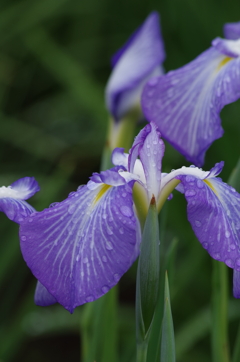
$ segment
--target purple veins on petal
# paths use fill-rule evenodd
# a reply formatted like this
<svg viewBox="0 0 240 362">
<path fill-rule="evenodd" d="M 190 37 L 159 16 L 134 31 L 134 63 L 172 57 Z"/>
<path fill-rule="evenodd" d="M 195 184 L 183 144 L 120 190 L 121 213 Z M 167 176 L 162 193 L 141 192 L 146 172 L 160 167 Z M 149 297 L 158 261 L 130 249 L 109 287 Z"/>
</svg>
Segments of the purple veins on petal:
<svg viewBox="0 0 240 362">
<path fill-rule="evenodd" d="M 185 195 L 187 202 L 187 211 L 188 219 L 197 237 L 202 245 L 214 259 L 222 261 L 228 266 L 237 270 L 240 270 L 239 260 L 240 262 L 240 195 L 231 187 L 225 183 L 219 178 L 212 177 L 202 180 L 195 178 L 195 182 L 188 183 L 185 176 L 178 176 L 184 188 Z M 200 188 L 200 181 L 202 184 Z"/>
<path fill-rule="evenodd" d="M 221 126 L 220 112 L 225 105 L 235 101 L 240 97 L 240 59 L 238 55 L 239 48 L 238 41 L 222 40 L 214 43 L 216 47 L 212 47 L 204 52 L 191 62 L 183 67 L 157 78 L 154 85 L 150 82 L 147 83 L 143 91 L 142 98 L 142 103 L 143 111 L 148 121 L 155 121 L 161 133 L 169 142 L 191 162 L 200 167 L 204 162 L 205 153 L 215 139 L 220 138 L 223 134 L 223 130 Z M 230 49 L 234 57 L 229 56 Z"/>
<path fill-rule="evenodd" d="M 157 13 L 153 11 L 138 30 L 134 33 L 123 47 L 114 55 L 112 60 L 113 70 L 106 88 L 106 100 L 107 108 L 117 121 L 136 104 L 140 103 L 140 96 L 144 84 L 150 76 L 159 75 L 163 73 L 161 65 L 165 58 L 165 53 L 159 25 L 159 17 Z"/>
<path fill-rule="evenodd" d="M 76 306 L 92 301 L 105 294 L 107 290 L 113 287 L 138 256 L 140 239 L 140 227 L 133 208 L 132 195 L 129 191 L 129 185 L 114 187 L 106 185 L 99 185 L 97 189 L 89 190 L 86 185 L 76 192 L 75 197 L 70 197 L 53 207 L 33 215 L 31 223 L 29 218 L 25 219 L 20 228 L 21 247 L 24 259 L 35 276 L 54 298 L 68 310 L 72 312 Z M 23 235 L 26 239 L 22 241 Z"/>
</svg>

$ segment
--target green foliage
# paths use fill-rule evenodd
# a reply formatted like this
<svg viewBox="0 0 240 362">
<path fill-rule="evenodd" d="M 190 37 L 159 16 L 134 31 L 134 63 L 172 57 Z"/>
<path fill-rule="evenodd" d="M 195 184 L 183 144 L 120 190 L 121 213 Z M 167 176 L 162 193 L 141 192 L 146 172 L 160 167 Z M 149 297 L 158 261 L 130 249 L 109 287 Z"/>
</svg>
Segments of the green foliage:
<svg viewBox="0 0 240 362">
<path fill-rule="evenodd" d="M 2 0 L 0 4 L 0 162 L 1 166 L 0 185 L 8 185 L 22 176 L 34 176 L 40 183 L 41 191 L 30 200 L 36 210 L 41 210 L 53 202 L 62 200 L 80 184 L 85 184 L 92 172 L 98 171 L 107 130 L 108 117 L 104 104 L 104 88 L 110 73 L 110 57 L 146 17 L 151 10 L 158 10 L 160 14 L 167 55 L 165 66 L 166 71 L 182 66 L 208 47 L 213 37 L 222 36 L 222 27 L 225 22 L 239 21 L 239 0 L 232 0 L 230 4 L 213 0 L 172 0 L 126 1 L 115 2 L 108 0 Z M 80 307 L 71 315 L 58 305 L 47 308 L 36 307 L 33 302 L 35 280 L 22 259 L 18 239 L 18 226 L 9 221 L 4 215 L 0 213 L 0 286 L 1 290 L 0 313 L 0 360 L 12 362 L 70 361 L 79 361 L 79 346 L 83 348 L 83 337 L 79 330 L 79 321 L 85 318 L 84 308 Z M 171 303 L 176 335 L 176 357 L 178 362 L 211 362 L 211 347 L 210 343 L 211 327 L 210 315 L 211 293 L 211 259 L 196 239 L 186 217 L 186 205 L 181 194 L 174 194 L 173 200 L 169 202 L 167 220 L 161 233 L 161 255 L 166 255 L 166 251 L 174 238 L 178 238 L 178 248 L 173 261 L 173 273 L 169 271 L 171 286 Z M 135 362 L 135 331 L 134 308 L 136 269 L 135 265 L 121 280 L 119 288 L 119 308 L 116 322 L 119 332 L 118 349 L 110 352 L 118 355 L 119 362 Z M 225 182 L 239 159 L 240 101 L 224 108 L 221 115 L 225 132 L 224 136 L 213 144 L 207 154 L 204 167 L 207 171 L 216 162 L 224 160 L 226 164 L 221 176 Z M 230 352 L 235 344 L 239 317 L 239 304 L 230 297 L 229 304 L 229 334 Z M 164 173 L 187 164 L 184 158 L 167 144 L 163 165 Z M 104 332 L 108 342 L 114 339 L 108 330 Z M 234 362 L 238 360 L 239 353 L 235 347 Z M 97 358 L 97 362 L 105 362 L 109 356 L 103 360 Z"/>
</svg>

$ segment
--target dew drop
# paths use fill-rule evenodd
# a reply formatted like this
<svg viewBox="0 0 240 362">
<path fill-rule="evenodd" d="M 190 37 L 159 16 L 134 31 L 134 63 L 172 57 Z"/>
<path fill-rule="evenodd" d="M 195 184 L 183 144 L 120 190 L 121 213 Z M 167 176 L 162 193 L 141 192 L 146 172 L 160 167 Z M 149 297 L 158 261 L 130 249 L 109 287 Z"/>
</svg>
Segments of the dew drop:
<svg viewBox="0 0 240 362">
<path fill-rule="evenodd" d="M 113 274 L 115 275 L 113 276 L 115 281 L 118 282 L 120 278 L 119 274 L 115 273 L 117 274 Z"/>
<path fill-rule="evenodd" d="M 74 205 L 70 205 L 68 208 L 68 212 L 69 214 L 73 214 L 76 208 L 76 206 Z"/>
<path fill-rule="evenodd" d="M 150 147 L 150 145 L 148 143 L 146 147 L 149 149 Z"/>
<path fill-rule="evenodd" d="M 123 228 L 120 228 L 119 230 L 120 234 L 124 234 L 124 232 Z"/>
<path fill-rule="evenodd" d="M 200 221 L 196 220 L 195 219 L 195 224 L 197 227 L 201 227 L 202 223 Z"/>
<path fill-rule="evenodd" d="M 240 259 L 239 257 L 236 261 L 237 266 L 240 266 Z"/>
<path fill-rule="evenodd" d="M 22 236 L 21 239 L 21 241 L 26 241 L 27 237 L 26 239 L 26 236 Z"/>
<path fill-rule="evenodd" d="M 84 276 L 84 272 L 82 270 L 81 274 L 82 278 Z"/>
<path fill-rule="evenodd" d="M 188 175 L 186 177 L 186 182 L 194 182 L 195 180 L 196 179 L 192 176 Z"/>
<path fill-rule="evenodd" d="M 108 257 L 104 256 L 103 255 L 102 260 L 105 264 L 107 262 L 107 258 Z"/>
<path fill-rule="evenodd" d="M 88 258 L 86 256 L 84 259 L 83 257 L 83 262 L 84 264 L 88 263 Z"/>
<path fill-rule="evenodd" d="M 237 247 L 233 244 L 230 245 L 231 250 L 235 250 L 236 248 Z"/>
<path fill-rule="evenodd" d="M 84 186 L 85 185 L 80 185 L 79 187 L 78 185 L 77 191 L 80 191 Z"/>
<path fill-rule="evenodd" d="M 29 218 L 28 221 L 30 223 L 34 220 L 31 218 Z"/>
<path fill-rule="evenodd" d="M 189 197 L 197 195 L 195 194 L 197 193 L 193 190 L 188 190 L 185 192 L 185 196 Z"/>
<path fill-rule="evenodd" d="M 55 203 L 51 203 L 49 206 L 49 208 L 55 207 L 55 206 L 59 204 L 59 202 L 53 202 Z"/>
<path fill-rule="evenodd" d="M 107 241 L 105 244 L 106 249 L 108 250 L 112 250 L 113 248 L 113 246 L 111 242 Z"/>
<path fill-rule="evenodd" d="M 229 238 L 230 236 L 230 232 L 227 230 L 225 233 L 226 238 Z"/>
<path fill-rule="evenodd" d="M 103 293 L 107 293 L 108 292 L 110 288 L 108 286 L 104 286 L 103 285 L 102 290 Z"/>
<path fill-rule="evenodd" d="M 232 259 L 226 259 L 225 262 L 226 265 L 230 267 L 233 267 L 234 263 L 233 263 Z"/>
<path fill-rule="evenodd" d="M 75 191 L 71 191 L 73 192 L 70 192 L 68 196 L 71 197 L 75 196 L 76 192 Z"/>
<path fill-rule="evenodd" d="M 113 235 L 113 231 L 109 228 L 107 228 L 107 231 L 108 235 Z"/>
<path fill-rule="evenodd" d="M 92 302 L 94 299 L 95 298 L 91 295 L 90 295 L 86 297 L 86 301 L 88 302 Z"/>
<path fill-rule="evenodd" d="M 79 253 L 76 258 L 76 261 L 79 261 L 80 257 Z"/>
<path fill-rule="evenodd" d="M 123 193 L 122 196 L 123 197 L 125 198 L 127 194 L 125 193 Z"/>
<path fill-rule="evenodd" d="M 131 217 L 132 215 L 133 214 L 131 209 L 127 206 L 122 206 L 120 209 L 121 213 L 125 216 L 127 217 Z"/>
<path fill-rule="evenodd" d="M 197 186 L 200 190 L 201 189 L 204 187 L 203 181 L 201 180 L 197 180 Z"/>
<path fill-rule="evenodd" d="M 107 214 L 103 214 L 102 216 L 104 220 L 105 219 L 107 218 Z"/>
<path fill-rule="evenodd" d="M 205 242 L 201 245 L 206 249 L 208 248 L 208 244 L 209 243 Z"/>
<path fill-rule="evenodd" d="M 217 260 L 220 260 L 220 254 L 219 253 L 215 253 L 214 255 L 213 253 L 213 258 Z"/>
</svg>

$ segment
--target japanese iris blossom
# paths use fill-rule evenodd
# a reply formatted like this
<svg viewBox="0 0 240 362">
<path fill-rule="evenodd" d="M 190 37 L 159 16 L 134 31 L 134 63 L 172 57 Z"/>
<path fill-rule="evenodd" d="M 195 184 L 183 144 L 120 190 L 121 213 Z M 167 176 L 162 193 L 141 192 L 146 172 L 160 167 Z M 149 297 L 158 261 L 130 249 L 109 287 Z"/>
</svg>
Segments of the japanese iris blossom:
<svg viewBox="0 0 240 362">
<path fill-rule="evenodd" d="M 224 106 L 235 101 L 240 98 L 240 23 L 231 23 L 225 25 L 224 31 L 227 39 L 217 38 L 212 41 L 212 46 L 188 64 L 176 70 L 170 71 L 166 75 L 150 79 L 144 89 L 142 97 L 142 103 L 143 111 L 148 121 L 152 121 L 156 122 L 163 137 L 168 141 L 191 162 L 200 167 L 204 162 L 205 154 L 207 150 L 214 141 L 222 136 L 224 131 L 221 125 L 220 112 Z"/>
<path fill-rule="evenodd" d="M 164 144 L 155 123 L 151 122 L 138 133 L 128 155 L 122 149 L 117 147 L 112 154 L 112 161 L 115 167 L 109 170 L 93 174 L 88 184 L 71 193 L 66 200 L 55 204 L 41 212 L 33 212 L 23 218 L 14 218 L 20 225 L 20 243 L 23 256 L 31 271 L 39 281 L 35 296 L 36 304 L 47 305 L 57 301 L 71 312 L 79 305 L 99 298 L 115 285 L 132 264 L 140 252 L 141 230 L 138 214 L 141 208 L 147 208 L 154 195 L 159 209 L 175 187 L 184 194 L 187 201 L 187 211 L 188 219 L 197 237 L 202 245 L 214 259 L 221 261 L 235 270 L 240 270 L 240 250 L 239 246 L 240 232 L 240 195 L 216 176 L 222 171 L 223 162 L 216 164 L 211 170 L 206 172 L 194 167 L 183 167 L 166 174 L 161 173 L 161 165 L 164 152 Z M 133 195 L 137 185 L 137 196 L 138 200 L 134 204 Z M 1 198 L 5 205 L 13 201 L 7 200 L 2 193 Z M 235 282 L 234 287 L 238 289 L 239 284 Z M 1 209 L 6 213 L 7 208 Z M 235 290 L 235 296 L 239 290 Z"/>
</svg>

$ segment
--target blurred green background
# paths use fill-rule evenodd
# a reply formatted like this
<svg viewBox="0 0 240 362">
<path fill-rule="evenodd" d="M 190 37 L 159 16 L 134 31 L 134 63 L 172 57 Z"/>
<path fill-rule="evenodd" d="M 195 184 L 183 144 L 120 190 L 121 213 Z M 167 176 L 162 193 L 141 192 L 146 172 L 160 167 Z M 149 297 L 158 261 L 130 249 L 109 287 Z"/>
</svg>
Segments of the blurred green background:
<svg viewBox="0 0 240 362">
<path fill-rule="evenodd" d="M 223 36 L 222 27 L 224 22 L 240 21 L 240 0 L 163 0 L 133 1 L 121 0 L 116 2 L 105 0 L 0 0 L 0 162 L 1 166 L 0 185 L 8 185 L 20 177 L 33 176 L 39 181 L 42 190 L 29 201 L 37 210 L 41 210 L 53 202 L 62 200 L 79 185 L 87 182 L 91 173 L 99 170 L 101 156 L 106 134 L 108 116 L 104 104 L 104 88 L 110 73 L 110 56 L 121 46 L 153 9 L 159 11 L 167 56 L 164 66 L 167 71 L 182 66 L 207 48 L 214 37 Z M 35 280 L 22 259 L 18 239 L 18 227 L 1 214 L 0 219 L 0 362 L 63 361 L 80 361 L 81 336 L 79 336 L 79 323 L 82 313 L 82 306 L 71 315 L 58 305 L 47 308 L 36 307 L 33 302 Z M 163 249 L 167 249 L 174 237 L 178 238 L 176 257 L 170 276 L 170 286 L 177 347 L 177 362 L 210 362 L 210 348 L 211 260 L 196 239 L 186 218 L 186 205 L 182 195 L 176 195 L 165 209 L 166 220 L 165 231 L 161 240 Z M 223 109 L 222 117 L 225 134 L 223 138 L 215 142 L 208 152 L 204 169 L 208 169 L 221 160 L 226 162 L 221 176 L 226 182 L 239 157 L 240 117 L 240 101 Z M 135 266 L 120 281 L 119 357 L 122 362 L 134 362 L 134 322 Z M 240 302 L 231 298 L 231 271 L 229 271 L 230 319 L 230 347 L 234 343 L 240 312 Z M 167 145 L 163 166 L 164 173 L 188 163 L 174 150 Z"/>
</svg>

